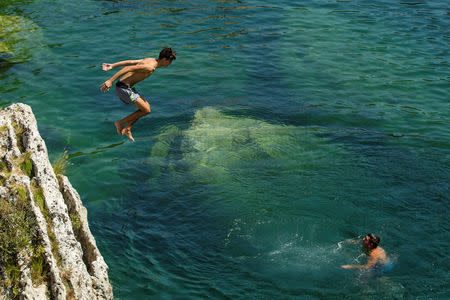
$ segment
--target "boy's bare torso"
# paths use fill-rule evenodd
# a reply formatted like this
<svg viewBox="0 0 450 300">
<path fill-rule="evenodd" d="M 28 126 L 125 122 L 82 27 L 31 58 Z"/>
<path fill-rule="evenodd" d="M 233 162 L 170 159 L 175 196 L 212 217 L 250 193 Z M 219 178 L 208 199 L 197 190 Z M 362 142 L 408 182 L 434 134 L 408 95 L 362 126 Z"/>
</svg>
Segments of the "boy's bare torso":
<svg viewBox="0 0 450 300">
<path fill-rule="evenodd" d="M 141 68 L 140 70 L 136 71 L 131 71 L 122 76 L 123 77 L 119 80 L 130 86 L 133 86 L 139 82 L 147 78 L 152 75 L 152 74 L 155 70 L 158 64 L 157 60 L 153 58 L 145 58 L 140 61 L 136 66 L 140 66 Z"/>
</svg>

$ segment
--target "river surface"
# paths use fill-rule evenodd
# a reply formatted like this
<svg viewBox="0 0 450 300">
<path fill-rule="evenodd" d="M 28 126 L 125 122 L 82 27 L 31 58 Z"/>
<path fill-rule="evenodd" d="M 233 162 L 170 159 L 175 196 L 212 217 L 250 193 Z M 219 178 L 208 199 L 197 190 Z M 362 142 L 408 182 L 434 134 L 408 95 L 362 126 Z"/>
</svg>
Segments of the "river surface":
<svg viewBox="0 0 450 300">
<path fill-rule="evenodd" d="M 90 227 L 107 263 L 116 299 L 449 299 L 449 184 L 450 180 L 449 67 L 450 19 L 448 1 L 332 1 L 182 0 L 162 1 L 98 1 L 0 0 L 0 106 L 21 102 L 31 105 L 52 160 L 65 150 L 70 156 L 67 174 L 88 208 Z M 135 143 L 117 135 L 112 122 L 135 111 L 118 100 L 113 90 L 102 94 L 98 87 L 116 71 L 102 72 L 101 63 L 156 56 L 165 45 L 177 50 L 177 59 L 169 68 L 156 70 L 153 76 L 135 86 L 151 104 L 152 113 L 137 122 L 133 129 Z M 370 231 L 378 235 L 395 268 L 381 277 L 368 272 L 342 269 L 342 264 L 363 264 L 367 260 L 360 246 L 344 242 L 350 238 L 361 237 Z"/>
</svg>

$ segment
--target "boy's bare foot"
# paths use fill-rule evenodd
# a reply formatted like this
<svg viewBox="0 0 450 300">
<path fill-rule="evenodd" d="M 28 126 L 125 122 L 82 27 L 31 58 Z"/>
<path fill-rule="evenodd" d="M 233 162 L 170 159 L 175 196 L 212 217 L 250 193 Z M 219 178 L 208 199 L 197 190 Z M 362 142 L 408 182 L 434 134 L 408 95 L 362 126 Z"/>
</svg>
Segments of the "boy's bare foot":
<svg viewBox="0 0 450 300">
<path fill-rule="evenodd" d="M 118 135 L 122 136 L 123 134 L 123 129 L 119 122 L 120 121 L 116 121 L 115 120 L 114 125 L 116 128 Z"/>
<path fill-rule="evenodd" d="M 125 134 L 128 138 L 134 142 L 135 142 L 135 141 L 131 133 L 131 129 L 129 128 L 125 128 L 123 129 L 122 130 L 122 135 Z"/>
</svg>

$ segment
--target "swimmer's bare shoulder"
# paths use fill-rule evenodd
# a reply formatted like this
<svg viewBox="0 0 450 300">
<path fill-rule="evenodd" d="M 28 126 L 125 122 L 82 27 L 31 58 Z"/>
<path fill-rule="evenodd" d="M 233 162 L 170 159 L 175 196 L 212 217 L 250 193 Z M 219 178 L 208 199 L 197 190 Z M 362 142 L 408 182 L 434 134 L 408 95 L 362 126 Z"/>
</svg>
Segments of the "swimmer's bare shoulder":
<svg viewBox="0 0 450 300">
<path fill-rule="evenodd" d="M 385 264 L 388 261 L 385 250 L 383 248 L 379 247 L 377 247 L 377 248 L 373 250 L 370 254 L 370 255 L 376 262 L 377 263 Z"/>
</svg>

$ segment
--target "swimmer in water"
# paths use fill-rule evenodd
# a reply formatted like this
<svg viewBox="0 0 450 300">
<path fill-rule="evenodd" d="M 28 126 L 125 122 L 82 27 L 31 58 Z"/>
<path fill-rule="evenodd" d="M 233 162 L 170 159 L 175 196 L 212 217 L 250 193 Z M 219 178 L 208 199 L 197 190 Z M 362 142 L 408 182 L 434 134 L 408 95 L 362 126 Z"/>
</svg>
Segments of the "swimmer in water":
<svg viewBox="0 0 450 300">
<path fill-rule="evenodd" d="M 384 249 L 378 246 L 380 242 L 380 238 L 372 233 L 368 233 L 362 240 L 362 245 L 367 252 L 368 256 L 369 256 L 366 265 L 343 265 L 342 268 L 347 269 L 369 269 L 376 270 L 380 269 L 380 271 L 387 271 L 391 269 L 392 265 L 386 255 Z"/>
</svg>

